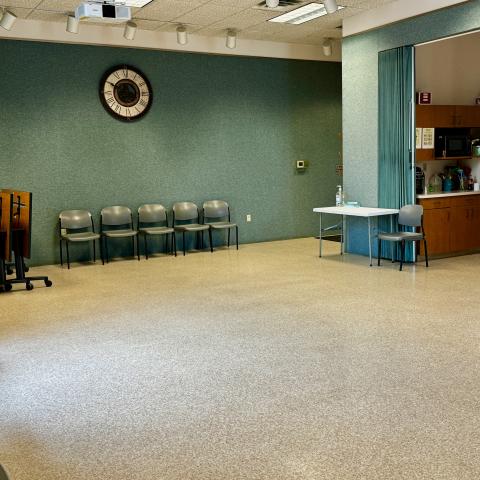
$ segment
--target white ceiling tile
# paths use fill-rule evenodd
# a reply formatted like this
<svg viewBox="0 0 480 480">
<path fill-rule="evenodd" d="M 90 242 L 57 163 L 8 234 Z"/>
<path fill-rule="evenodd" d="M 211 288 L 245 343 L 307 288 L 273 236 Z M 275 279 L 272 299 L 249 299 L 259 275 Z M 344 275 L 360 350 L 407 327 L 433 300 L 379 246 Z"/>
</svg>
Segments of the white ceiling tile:
<svg viewBox="0 0 480 480">
<path fill-rule="evenodd" d="M 266 22 L 271 18 L 277 14 L 275 13 L 266 12 L 259 10 L 253 10 L 249 9 L 240 12 L 214 23 L 210 26 L 213 28 L 222 29 L 233 28 L 241 30 Z"/>
<path fill-rule="evenodd" d="M 29 20 L 52 21 L 50 22 L 62 22 L 66 23 L 67 18 L 67 14 L 65 12 L 45 11 L 37 9 L 32 11 L 28 17 Z"/>
<path fill-rule="evenodd" d="M 179 25 L 179 23 L 173 22 L 164 22 L 157 31 L 174 32 Z M 181 24 L 186 27 L 187 31 L 187 33 L 192 33 L 197 31 L 202 28 L 204 28 L 200 25 L 184 24 Z"/>
<path fill-rule="evenodd" d="M 27 18 L 30 13 L 31 11 L 32 13 L 32 9 L 27 8 L 9 7 L 8 10 L 9 11 L 14 14 L 17 18 L 23 18 L 21 19 Z"/>
<path fill-rule="evenodd" d="M 178 0 L 155 0 L 150 3 L 135 13 L 136 17 L 144 19 L 166 21 L 171 21 L 191 11 L 205 3 L 205 0 L 192 0 L 188 1 Z M 186 22 L 189 23 L 197 23 L 195 22 Z"/>
<path fill-rule="evenodd" d="M 175 19 L 175 21 L 195 24 L 208 25 L 218 22 L 236 14 L 244 10 L 243 8 L 228 6 L 221 6 L 208 3 L 195 9 L 182 16 Z"/>
<path fill-rule="evenodd" d="M 43 0 L 37 7 L 37 9 L 47 11 L 68 12 L 73 12 L 80 2 L 79 0 Z"/>
<path fill-rule="evenodd" d="M 134 22 L 140 30 L 149 30 L 151 31 L 159 29 L 163 24 L 164 26 L 164 22 L 157 21 L 153 20 L 133 19 Z"/>
<path fill-rule="evenodd" d="M 0 6 L 9 7 L 15 7 L 26 8 L 31 9 L 35 7 L 39 4 L 40 0 L 0 0 Z M 13 10 L 12 8 L 7 8 L 12 12 L 13 14 Z"/>
</svg>

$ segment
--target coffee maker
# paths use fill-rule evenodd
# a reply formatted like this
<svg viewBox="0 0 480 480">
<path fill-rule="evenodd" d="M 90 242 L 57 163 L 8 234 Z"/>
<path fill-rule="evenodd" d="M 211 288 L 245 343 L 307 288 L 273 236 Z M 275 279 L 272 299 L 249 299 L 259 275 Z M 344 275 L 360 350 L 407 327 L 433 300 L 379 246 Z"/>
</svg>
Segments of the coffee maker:
<svg viewBox="0 0 480 480">
<path fill-rule="evenodd" d="M 425 174 L 422 168 L 418 167 L 416 167 L 416 194 L 423 194 L 425 189 Z"/>
</svg>

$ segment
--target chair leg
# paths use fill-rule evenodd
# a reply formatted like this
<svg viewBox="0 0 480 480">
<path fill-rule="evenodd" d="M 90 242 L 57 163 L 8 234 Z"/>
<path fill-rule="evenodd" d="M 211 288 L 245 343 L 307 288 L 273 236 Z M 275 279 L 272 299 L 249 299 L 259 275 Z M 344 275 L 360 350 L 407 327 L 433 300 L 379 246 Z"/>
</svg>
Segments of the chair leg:
<svg viewBox="0 0 480 480">
<path fill-rule="evenodd" d="M 201 248 L 203 251 L 204 247 L 204 230 L 202 230 L 201 233 Z"/>
<path fill-rule="evenodd" d="M 227 246 L 229 249 L 230 245 L 230 231 L 232 230 L 228 229 L 227 236 Z"/>
<path fill-rule="evenodd" d="M 66 244 L 67 260 L 68 269 L 70 269 L 70 265 L 69 248 L 69 243 L 67 239 Z"/>
<path fill-rule="evenodd" d="M 211 253 L 213 253 L 213 249 L 212 234 L 212 230 L 210 227 L 208 231 L 209 236 L 209 240 Z"/>
<path fill-rule="evenodd" d="M 140 261 L 140 257 L 139 244 L 139 238 L 138 234 L 134 237 L 136 238 L 137 254 L 137 260 Z"/>
<path fill-rule="evenodd" d="M 425 256 L 426 265 L 427 269 L 429 267 L 428 258 L 427 242 L 425 238 L 424 240 L 424 244 Z"/>
<path fill-rule="evenodd" d="M 102 261 L 102 265 L 104 265 L 104 257 L 103 252 L 102 239 L 101 236 L 98 240 L 99 247 L 101 259 Z"/>
<path fill-rule="evenodd" d="M 378 239 L 378 258 L 377 265 L 380 266 L 382 250 L 382 243 L 381 239 Z"/>
<path fill-rule="evenodd" d="M 108 237 L 106 236 L 104 237 L 105 243 L 105 251 L 107 264 L 109 263 L 109 259 L 108 244 Z"/>
<path fill-rule="evenodd" d="M 145 232 L 143 236 L 144 238 L 144 245 L 145 257 L 147 261 L 148 259 L 148 248 L 147 239 L 147 235 Z"/>
<path fill-rule="evenodd" d="M 182 235 L 183 251 L 183 255 L 184 257 L 186 253 L 185 248 L 185 231 L 182 231 Z"/>
<path fill-rule="evenodd" d="M 172 239 L 174 255 L 176 258 L 177 254 L 176 237 L 176 233 L 174 231 L 172 234 Z"/>
<path fill-rule="evenodd" d="M 132 243 L 132 256 L 134 259 L 135 255 L 135 241 L 133 236 L 131 237 Z"/>
<path fill-rule="evenodd" d="M 404 239 L 401 243 L 401 258 L 399 271 L 402 271 L 403 267 L 405 251 L 405 243 Z"/>
<path fill-rule="evenodd" d="M 60 257 L 61 265 L 63 268 L 63 258 L 62 243 L 62 239 L 60 238 L 59 244 L 60 252 Z"/>
<path fill-rule="evenodd" d="M 96 261 L 96 251 L 95 240 L 92 241 L 93 245 L 93 260 L 95 264 Z"/>
<path fill-rule="evenodd" d="M 238 226 L 235 227 L 236 231 L 236 248 L 238 251 L 239 247 L 238 231 Z"/>
</svg>

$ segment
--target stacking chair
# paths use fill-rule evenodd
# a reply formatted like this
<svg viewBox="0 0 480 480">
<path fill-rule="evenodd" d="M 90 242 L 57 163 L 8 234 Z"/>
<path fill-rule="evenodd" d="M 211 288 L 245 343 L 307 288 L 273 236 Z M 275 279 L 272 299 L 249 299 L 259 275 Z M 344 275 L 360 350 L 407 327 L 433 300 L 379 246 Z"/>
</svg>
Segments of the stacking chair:
<svg viewBox="0 0 480 480">
<path fill-rule="evenodd" d="M 181 232 L 183 241 L 182 245 L 183 249 L 183 255 L 186 255 L 185 236 L 185 232 L 194 232 L 197 236 L 197 247 L 198 245 L 199 235 L 201 235 L 201 246 L 203 249 L 203 235 L 204 231 L 208 231 L 209 235 L 210 250 L 213 252 L 211 230 L 209 226 L 204 224 L 199 224 L 200 217 L 199 210 L 196 204 L 189 202 L 178 202 L 173 205 L 173 222 L 172 224 L 176 232 Z"/>
<path fill-rule="evenodd" d="M 68 210 L 66 211 L 62 211 L 59 216 L 59 222 L 60 240 L 59 244 L 60 248 L 60 259 L 62 267 L 63 265 L 63 243 L 65 243 L 66 248 L 68 269 L 70 269 L 69 243 L 75 243 L 92 242 L 93 246 L 93 261 L 96 262 L 96 256 L 95 241 L 100 240 L 100 236 L 95 230 L 92 216 L 90 212 L 85 210 Z"/>
<path fill-rule="evenodd" d="M 211 230 L 227 230 L 227 246 L 230 247 L 230 235 L 231 229 L 235 228 L 236 234 L 236 247 L 238 251 L 238 225 L 234 223 L 231 223 L 230 210 L 227 202 L 220 200 L 205 201 L 203 205 L 204 219 L 204 224 L 209 226 Z"/>
<path fill-rule="evenodd" d="M 378 266 L 380 266 L 381 252 L 381 241 L 400 242 L 401 246 L 401 253 L 400 266 L 399 270 L 402 271 L 405 254 L 405 243 L 409 241 L 413 242 L 420 241 L 424 242 L 425 257 L 426 267 L 428 267 L 428 257 L 427 242 L 423 227 L 423 207 L 420 205 L 406 205 L 400 209 L 398 220 L 398 224 L 401 226 L 419 228 L 418 232 L 399 231 L 390 233 L 379 233 L 378 238 Z"/>
<path fill-rule="evenodd" d="M 144 239 L 145 256 L 148 260 L 148 248 L 147 237 L 152 236 L 158 236 L 165 235 L 166 245 L 168 244 L 168 235 L 171 234 L 171 251 L 176 255 L 176 241 L 174 231 L 174 229 L 168 226 L 168 218 L 165 208 L 159 204 L 146 204 L 138 208 L 138 230 Z"/>
<path fill-rule="evenodd" d="M 111 207 L 102 208 L 100 216 L 100 228 L 102 237 L 104 241 L 106 259 L 108 264 L 109 259 L 108 248 L 108 239 L 119 238 L 131 238 L 132 244 L 132 256 L 135 256 L 135 238 L 137 238 L 137 257 L 140 261 L 138 245 L 138 231 L 133 228 L 133 219 L 131 210 L 127 207 L 123 206 L 111 206 Z"/>
</svg>

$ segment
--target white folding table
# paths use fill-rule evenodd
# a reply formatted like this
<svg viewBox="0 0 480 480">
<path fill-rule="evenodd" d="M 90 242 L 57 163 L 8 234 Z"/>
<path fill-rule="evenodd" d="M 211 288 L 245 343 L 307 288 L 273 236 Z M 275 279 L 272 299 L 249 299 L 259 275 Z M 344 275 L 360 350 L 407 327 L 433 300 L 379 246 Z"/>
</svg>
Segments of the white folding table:
<svg viewBox="0 0 480 480">
<path fill-rule="evenodd" d="M 322 228 L 322 213 L 330 214 L 342 216 L 341 241 L 341 254 L 345 253 L 345 247 L 346 217 L 350 216 L 367 218 L 368 224 L 369 252 L 370 264 L 372 267 L 372 231 L 371 218 L 376 217 L 378 222 L 378 217 L 383 216 L 390 216 L 390 223 L 391 231 L 393 231 L 393 216 L 399 213 L 398 209 L 375 208 L 365 207 L 339 206 L 315 208 L 312 211 L 319 214 L 320 219 L 319 248 L 319 256 L 322 257 L 322 232 L 324 231 Z M 392 261 L 394 260 L 393 249 L 393 244 L 391 245 Z"/>
</svg>

